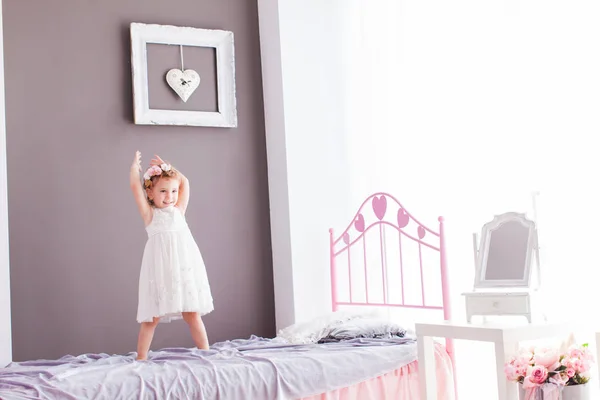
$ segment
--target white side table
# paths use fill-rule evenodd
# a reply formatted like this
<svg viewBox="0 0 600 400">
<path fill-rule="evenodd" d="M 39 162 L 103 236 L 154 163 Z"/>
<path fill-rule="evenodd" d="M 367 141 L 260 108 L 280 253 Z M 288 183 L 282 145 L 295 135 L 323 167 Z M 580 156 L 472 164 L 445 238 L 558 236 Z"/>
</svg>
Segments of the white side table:
<svg viewBox="0 0 600 400">
<path fill-rule="evenodd" d="M 528 324 L 500 323 L 475 324 L 446 321 L 436 323 L 416 323 L 416 330 L 418 349 L 418 362 L 421 400 L 437 400 L 437 393 L 436 374 L 433 338 L 437 337 L 487 342 L 492 342 L 495 346 L 496 369 L 499 400 L 518 400 L 517 384 L 506 379 L 504 372 L 504 364 L 509 357 L 518 351 L 519 342 L 562 336 L 568 336 L 571 332 L 579 331 L 580 325 L 572 322 L 549 322 Z M 600 332 L 596 336 L 597 344 L 600 339 Z"/>
</svg>

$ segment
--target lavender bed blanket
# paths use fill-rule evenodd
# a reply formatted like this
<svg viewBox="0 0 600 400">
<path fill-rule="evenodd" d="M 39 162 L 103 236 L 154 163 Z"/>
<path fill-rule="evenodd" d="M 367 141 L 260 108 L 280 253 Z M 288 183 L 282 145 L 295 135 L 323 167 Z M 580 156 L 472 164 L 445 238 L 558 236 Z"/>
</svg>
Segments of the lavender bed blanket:
<svg viewBox="0 0 600 400">
<path fill-rule="evenodd" d="M 66 356 L 56 360 L 43 360 L 14 363 L 0 370 L 0 399 L 7 400 L 38 399 L 145 399 L 263 400 L 296 399 L 351 385 L 381 375 L 408 364 L 416 359 L 416 341 L 412 338 L 382 339 L 356 339 L 339 343 L 300 345 L 290 345 L 274 339 L 266 339 L 253 336 L 248 339 L 241 339 L 214 344 L 210 350 L 171 348 L 151 353 L 148 361 L 135 361 L 133 353 L 126 355 L 88 354 L 77 356 Z"/>
</svg>

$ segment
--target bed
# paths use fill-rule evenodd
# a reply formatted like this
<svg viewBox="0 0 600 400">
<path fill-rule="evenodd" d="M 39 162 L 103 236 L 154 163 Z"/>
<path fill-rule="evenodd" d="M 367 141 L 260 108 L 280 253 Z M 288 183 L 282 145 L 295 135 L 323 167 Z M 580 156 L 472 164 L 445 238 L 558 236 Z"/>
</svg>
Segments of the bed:
<svg viewBox="0 0 600 400">
<path fill-rule="evenodd" d="M 56 360 L 37 360 L 14 363 L 0 370 L 0 400 L 42 399 L 116 399 L 297 400 L 354 400 L 373 399 L 418 400 L 419 395 L 416 341 L 410 330 L 370 310 L 410 309 L 440 312 L 445 319 L 450 319 L 442 218 L 438 232 L 429 229 L 412 217 L 392 195 L 378 192 L 365 200 L 348 226 L 337 238 L 330 229 L 330 250 L 332 310 L 319 318 L 285 328 L 274 338 L 253 337 L 214 343 L 208 351 L 191 348 L 169 348 L 151 352 L 148 361 L 136 362 L 134 353 L 121 355 L 89 354 L 66 356 Z M 455 400 L 455 390 L 452 342 L 436 346 L 438 396 L 440 400 Z M 411 302 L 411 289 L 419 289 L 418 303 Z M 426 279 L 431 270 L 438 270 L 440 279 Z M 405 256 L 412 243 L 415 251 L 413 259 Z M 441 296 L 441 304 L 432 304 L 436 294 Z M 428 285 L 442 289 L 428 291 Z M 409 278 L 418 278 L 418 284 L 412 283 Z"/>
</svg>

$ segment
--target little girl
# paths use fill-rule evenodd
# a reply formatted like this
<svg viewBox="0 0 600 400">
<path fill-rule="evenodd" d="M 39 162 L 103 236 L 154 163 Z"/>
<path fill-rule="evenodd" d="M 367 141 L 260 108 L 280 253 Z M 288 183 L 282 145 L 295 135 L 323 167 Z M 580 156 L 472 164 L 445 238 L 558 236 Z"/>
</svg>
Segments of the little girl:
<svg viewBox="0 0 600 400">
<path fill-rule="evenodd" d="M 193 340 L 199 349 L 209 349 L 207 336 L 201 316 L 213 311 L 213 301 L 203 259 L 184 217 L 189 200 L 189 181 L 183 174 L 157 156 L 143 176 L 143 189 L 140 183 L 141 153 L 137 151 L 130 172 L 130 185 L 148 235 L 148 240 L 144 250 L 140 275 L 137 320 L 141 325 L 138 338 L 137 353 L 137 360 L 146 360 L 157 323 L 183 318 L 189 325 Z"/>
</svg>

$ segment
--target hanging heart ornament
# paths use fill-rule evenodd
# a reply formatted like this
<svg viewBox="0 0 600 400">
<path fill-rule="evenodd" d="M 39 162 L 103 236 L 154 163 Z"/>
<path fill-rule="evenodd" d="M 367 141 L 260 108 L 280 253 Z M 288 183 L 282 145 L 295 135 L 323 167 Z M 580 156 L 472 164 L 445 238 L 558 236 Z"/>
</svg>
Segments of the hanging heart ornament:
<svg viewBox="0 0 600 400">
<path fill-rule="evenodd" d="M 196 71 L 189 69 L 183 71 L 179 69 L 170 69 L 166 75 L 166 80 L 168 84 L 183 101 L 186 102 L 199 85 L 201 80 L 199 75 Z"/>
</svg>

